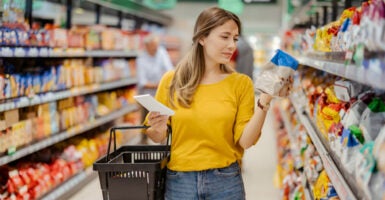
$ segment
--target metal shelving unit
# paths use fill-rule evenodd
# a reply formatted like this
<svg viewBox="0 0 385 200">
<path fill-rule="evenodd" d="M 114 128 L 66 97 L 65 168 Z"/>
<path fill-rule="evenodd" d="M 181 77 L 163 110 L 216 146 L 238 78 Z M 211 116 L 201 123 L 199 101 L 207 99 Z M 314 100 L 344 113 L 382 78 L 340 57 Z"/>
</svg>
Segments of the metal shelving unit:
<svg viewBox="0 0 385 200">
<path fill-rule="evenodd" d="M 133 15 L 137 17 L 143 18 L 147 20 L 156 22 L 165 25 L 170 25 L 172 22 L 172 17 L 163 13 L 145 6 L 132 0 L 120 1 L 122 0 L 85 0 L 87 1 L 100 6 L 122 12 L 123 13 Z"/>
<path fill-rule="evenodd" d="M 37 95 L 31 98 L 26 97 L 22 97 L 9 100 L 3 103 L 0 103 L 0 112 L 3 112 L 9 110 L 26 107 L 40 104 L 67 98 L 82 95 L 99 92 L 131 85 L 136 84 L 137 81 L 136 78 L 128 78 L 117 81 L 103 83 L 99 84 L 93 84 L 56 92 L 50 92 Z"/>
<path fill-rule="evenodd" d="M 383 73 L 372 70 L 367 70 L 362 66 L 357 67 L 357 66 L 350 64 L 346 65 L 342 62 L 337 62 L 317 59 L 306 57 L 298 57 L 300 64 L 314 68 L 320 70 L 351 80 L 355 81 L 359 83 L 371 86 L 375 88 L 381 89 L 385 90 L 385 84 L 383 84 L 383 80 L 385 80 L 385 74 Z"/>
<path fill-rule="evenodd" d="M 139 52 L 132 50 L 133 51 L 120 50 L 122 51 L 116 50 L 88 50 L 90 51 L 84 50 L 54 50 L 48 47 L 30 48 L 16 47 L 15 50 L 12 50 L 8 47 L 0 47 L 0 57 L 7 58 L 77 58 L 92 57 L 96 58 L 111 57 L 132 58 L 137 56 Z"/>
<path fill-rule="evenodd" d="M 63 132 L 55 134 L 47 138 L 28 145 L 19 149 L 17 149 L 15 153 L 11 155 L 7 155 L 0 157 L 0 166 L 6 164 L 43 149 L 47 147 L 62 141 L 85 132 L 86 131 L 104 124 L 133 111 L 138 109 L 136 105 L 129 105 L 111 113 L 107 115 L 96 119 L 92 121 L 75 126 Z"/>
<path fill-rule="evenodd" d="M 293 138 L 294 134 L 292 133 L 293 131 L 291 124 L 287 116 L 286 115 L 284 110 L 281 109 L 283 108 L 279 108 L 280 113 L 283 121 L 284 122 L 284 126 L 286 130 L 291 144 L 294 144 L 295 139 Z M 312 189 L 308 183 L 306 176 L 306 174 L 303 174 L 303 179 L 305 179 L 301 181 L 303 186 L 304 190 L 305 199 L 308 200 L 313 200 Z"/>
<path fill-rule="evenodd" d="M 308 112 L 305 107 L 306 103 L 300 100 L 304 98 L 304 97 L 300 95 L 293 94 L 290 98 L 298 115 L 301 122 L 306 129 L 322 160 L 324 167 L 340 198 L 344 200 L 369 199 L 358 185 L 352 176 L 348 174 L 348 172 L 344 170 L 340 161 L 340 157 L 339 159 L 330 148 L 327 142 L 319 131 L 314 122 L 311 118 Z"/>
<path fill-rule="evenodd" d="M 53 200 L 64 199 L 68 199 L 73 192 L 77 191 L 78 186 L 87 184 L 88 182 L 94 179 L 98 176 L 96 172 L 93 172 L 92 167 L 88 167 L 88 168 L 84 170 L 79 172 L 70 178 L 66 181 L 55 188 L 39 199 L 44 200 Z"/>
</svg>

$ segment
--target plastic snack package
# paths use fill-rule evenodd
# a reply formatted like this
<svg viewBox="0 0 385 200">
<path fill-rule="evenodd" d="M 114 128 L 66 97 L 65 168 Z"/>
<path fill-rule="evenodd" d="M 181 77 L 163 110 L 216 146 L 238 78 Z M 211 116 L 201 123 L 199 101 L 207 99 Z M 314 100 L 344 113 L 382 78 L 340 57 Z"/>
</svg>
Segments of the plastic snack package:
<svg viewBox="0 0 385 200">
<path fill-rule="evenodd" d="M 385 104 L 381 99 L 377 98 L 373 98 L 373 99 L 363 113 L 361 117 L 359 126 L 363 133 L 364 137 L 366 141 L 372 141 L 376 139 L 378 134 L 379 134 L 381 128 L 385 122 Z"/>
<path fill-rule="evenodd" d="M 365 110 L 367 107 L 367 106 L 363 101 L 359 100 L 358 100 L 352 104 L 350 108 L 346 113 L 342 119 L 341 122 L 342 123 L 344 127 L 348 127 L 352 125 L 358 125 L 360 121 L 362 114 Z"/>
<path fill-rule="evenodd" d="M 337 123 L 333 123 L 329 130 L 328 135 L 328 139 L 331 149 L 339 156 L 341 155 L 342 147 L 340 142 L 343 129 L 344 129 L 343 125 L 339 122 Z"/>
<path fill-rule="evenodd" d="M 369 185 L 368 192 L 371 194 L 367 195 L 369 199 L 384 199 L 385 197 L 385 175 L 382 173 L 377 172 L 373 173 L 370 180 L 369 181 Z"/>
<path fill-rule="evenodd" d="M 359 128 L 352 126 L 344 129 L 341 138 L 342 147 L 341 158 L 341 162 L 345 169 L 351 174 L 353 174 L 355 169 L 355 162 L 356 160 L 354 158 L 357 154 L 362 145 L 363 141 L 363 137 L 360 136 Z"/>
<path fill-rule="evenodd" d="M 385 125 L 383 125 L 378 135 L 374 145 L 373 153 L 377 161 L 377 166 L 378 170 L 385 174 Z"/>
<path fill-rule="evenodd" d="M 355 158 L 355 177 L 359 186 L 363 189 L 367 196 L 370 196 L 370 193 L 369 182 L 375 170 L 376 166 L 376 162 L 372 152 L 373 152 L 373 148 L 374 142 L 366 142 L 356 155 Z"/>
<path fill-rule="evenodd" d="M 293 77 L 295 70 L 297 70 L 299 64 L 297 60 L 282 50 L 278 49 L 272 59 L 267 63 L 263 67 L 264 70 L 260 73 L 260 75 L 256 77 L 255 83 L 256 89 L 263 93 L 266 93 L 278 97 L 284 97 L 288 96 L 293 82 Z"/>
<path fill-rule="evenodd" d="M 361 92 L 362 88 L 361 84 L 356 83 L 348 80 L 339 80 L 334 83 L 334 92 L 338 99 L 345 102 L 349 102 L 351 99 L 351 98 L 355 97 Z"/>
<path fill-rule="evenodd" d="M 317 180 L 314 185 L 313 192 L 314 199 L 320 199 L 325 198 L 327 197 L 328 187 L 328 186 L 330 182 L 329 178 L 325 170 L 323 170 L 320 174 Z"/>
</svg>

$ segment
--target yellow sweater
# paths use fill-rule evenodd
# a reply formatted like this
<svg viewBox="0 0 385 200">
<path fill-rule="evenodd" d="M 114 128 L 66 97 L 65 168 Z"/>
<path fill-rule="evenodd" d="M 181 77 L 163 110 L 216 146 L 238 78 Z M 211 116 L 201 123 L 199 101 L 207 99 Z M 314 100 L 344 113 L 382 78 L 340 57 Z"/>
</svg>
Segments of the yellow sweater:
<svg viewBox="0 0 385 200">
<path fill-rule="evenodd" d="M 214 84 L 200 84 L 196 91 L 190 108 L 185 108 L 178 105 L 174 108 L 175 114 L 170 119 L 172 130 L 172 135 L 171 158 L 168 166 L 171 170 L 180 171 L 197 171 L 224 167 L 240 159 L 243 155 L 243 149 L 239 146 L 238 141 L 243 131 L 246 124 L 250 119 L 254 112 L 254 90 L 252 81 L 248 76 L 238 73 L 232 73 L 224 79 Z M 159 85 L 155 98 L 162 103 L 171 108 L 168 102 L 168 90 L 175 71 L 171 71 L 164 75 Z"/>
</svg>

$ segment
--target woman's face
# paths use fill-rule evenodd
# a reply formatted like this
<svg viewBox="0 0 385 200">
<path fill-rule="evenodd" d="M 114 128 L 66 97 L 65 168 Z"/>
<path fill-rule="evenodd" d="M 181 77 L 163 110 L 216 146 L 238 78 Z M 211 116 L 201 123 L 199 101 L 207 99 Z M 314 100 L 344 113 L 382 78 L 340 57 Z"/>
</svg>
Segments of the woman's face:
<svg viewBox="0 0 385 200">
<path fill-rule="evenodd" d="M 217 27 L 212 30 L 207 37 L 202 38 L 199 42 L 203 47 L 204 51 L 204 55 L 207 63 L 216 64 L 225 64 L 229 62 L 231 57 L 236 49 L 236 43 L 238 39 L 239 33 L 238 26 L 233 20 L 229 20 L 222 25 Z"/>
</svg>

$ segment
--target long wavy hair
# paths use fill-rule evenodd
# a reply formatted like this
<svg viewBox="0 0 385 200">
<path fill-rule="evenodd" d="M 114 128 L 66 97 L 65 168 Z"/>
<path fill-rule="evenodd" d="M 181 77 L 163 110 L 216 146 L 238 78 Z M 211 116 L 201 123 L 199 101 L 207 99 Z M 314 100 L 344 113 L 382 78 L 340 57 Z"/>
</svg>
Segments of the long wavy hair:
<svg viewBox="0 0 385 200">
<path fill-rule="evenodd" d="M 241 31 L 241 23 L 238 17 L 233 13 L 217 7 L 211 7 L 201 12 L 196 21 L 194 29 L 194 34 L 192 40 L 193 44 L 190 50 L 176 66 L 176 70 L 169 89 L 169 103 L 175 108 L 175 96 L 178 103 L 183 107 L 189 108 L 193 100 L 193 96 L 202 79 L 206 68 L 205 63 L 203 47 L 199 42 L 200 39 L 208 36 L 213 29 L 226 23 L 227 21 L 232 20 L 237 24 L 239 32 Z M 220 64 L 220 70 L 226 73 L 234 72 L 234 69 L 224 64 Z"/>
</svg>

